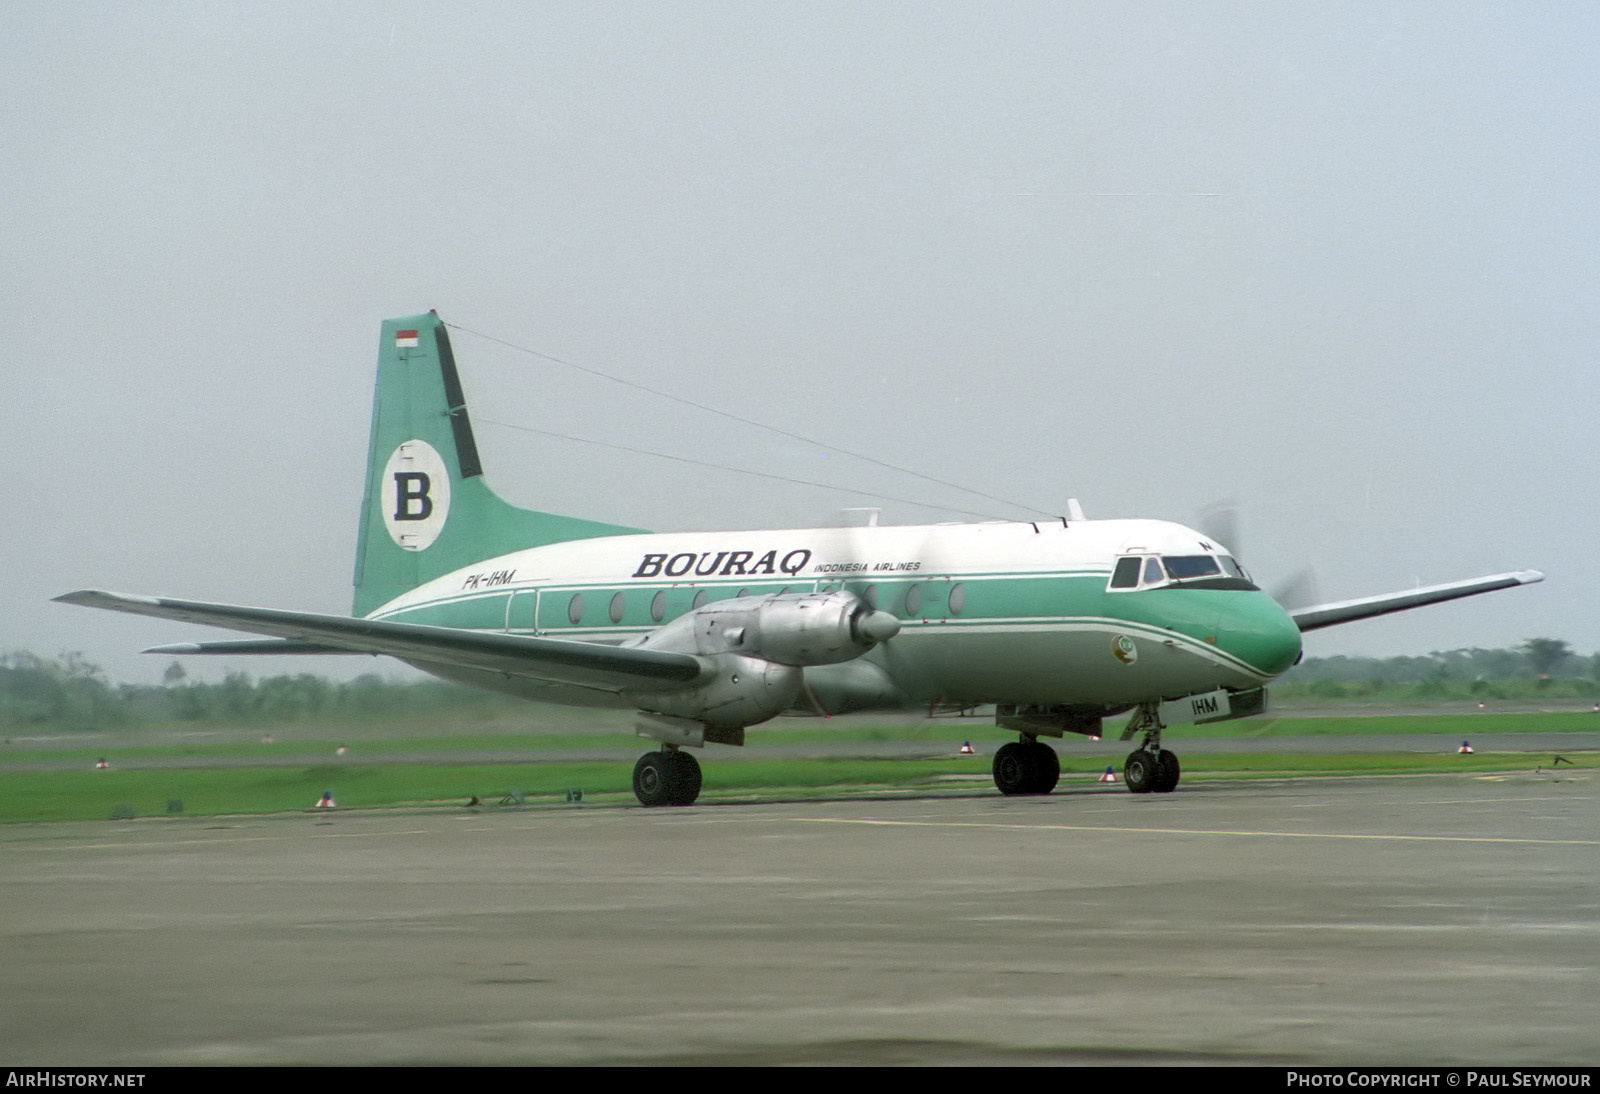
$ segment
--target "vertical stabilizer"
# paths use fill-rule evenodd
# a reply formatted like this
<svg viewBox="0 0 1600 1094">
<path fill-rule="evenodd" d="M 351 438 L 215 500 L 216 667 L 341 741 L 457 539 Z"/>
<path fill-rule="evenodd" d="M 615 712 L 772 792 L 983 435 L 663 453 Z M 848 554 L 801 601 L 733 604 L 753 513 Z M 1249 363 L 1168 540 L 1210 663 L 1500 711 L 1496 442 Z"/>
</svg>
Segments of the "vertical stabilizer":
<svg viewBox="0 0 1600 1094">
<path fill-rule="evenodd" d="M 358 537 L 353 614 L 362 617 L 419 584 L 476 562 L 522 549 L 562 541 L 639 531 L 635 529 L 519 508 L 500 499 L 485 482 L 446 327 L 435 312 L 386 321 L 382 328 L 365 491 Z"/>
</svg>

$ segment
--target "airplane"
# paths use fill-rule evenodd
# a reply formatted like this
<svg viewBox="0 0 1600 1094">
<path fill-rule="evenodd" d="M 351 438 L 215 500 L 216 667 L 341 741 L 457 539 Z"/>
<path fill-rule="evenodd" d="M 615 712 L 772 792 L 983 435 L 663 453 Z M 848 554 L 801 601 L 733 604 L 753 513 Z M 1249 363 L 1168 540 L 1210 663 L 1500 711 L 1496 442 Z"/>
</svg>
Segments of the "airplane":
<svg viewBox="0 0 1600 1094">
<path fill-rule="evenodd" d="M 551 704 L 632 708 L 638 734 L 660 744 L 636 762 L 632 787 L 642 806 L 691 805 L 701 792 L 701 767 L 688 748 L 744 744 L 745 730 L 783 714 L 835 715 L 867 710 L 996 707 L 996 724 L 1019 734 L 993 757 L 993 781 L 1003 795 L 1049 794 L 1059 782 L 1059 759 L 1043 738 L 1071 733 L 1100 736 L 1105 719 L 1132 712 L 1120 739 L 1144 736 L 1123 764 L 1124 783 L 1132 793 L 1171 793 L 1181 778 L 1178 757 L 1161 743 L 1165 727 L 1249 716 L 1265 710 L 1267 684 L 1300 659 L 1303 632 L 1542 580 L 1538 571 L 1518 571 L 1289 611 L 1259 588 L 1222 543 L 1180 524 L 1148 519 L 1086 520 L 1076 505 L 1055 520 L 716 532 L 661 533 L 516 507 L 494 493 L 485 480 L 446 324 L 431 312 L 383 322 L 350 617 L 84 590 L 56 597 L 61 602 L 219 627 L 271 637 L 153 647 L 167 654 L 363 653 L 388 655 L 441 678 Z"/>
</svg>

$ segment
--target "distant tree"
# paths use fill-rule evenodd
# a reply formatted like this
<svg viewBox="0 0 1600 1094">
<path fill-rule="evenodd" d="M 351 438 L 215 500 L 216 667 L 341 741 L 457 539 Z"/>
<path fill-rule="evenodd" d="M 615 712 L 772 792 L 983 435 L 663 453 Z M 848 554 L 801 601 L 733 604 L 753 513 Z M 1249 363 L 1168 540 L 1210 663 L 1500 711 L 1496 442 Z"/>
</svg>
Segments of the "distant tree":
<svg viewBox="0 0 1600 1094">
<path fill-rule="evenodd" d="M 1542 679 L 1548 678 L 1558 665 L 1572 655 L 1573 651 L 1566 641 L 1548 638 L 1534 638 L 1526 641 L 1521 648 L 1535 674 Z"/>
<path fill-rule="evenodd" d="M 175 660 L 168 666 L 163 675 L 163 685 L 170 686 L 180 684 L 187 678 L 187 674 L 181 663 Z"/>
</svg>

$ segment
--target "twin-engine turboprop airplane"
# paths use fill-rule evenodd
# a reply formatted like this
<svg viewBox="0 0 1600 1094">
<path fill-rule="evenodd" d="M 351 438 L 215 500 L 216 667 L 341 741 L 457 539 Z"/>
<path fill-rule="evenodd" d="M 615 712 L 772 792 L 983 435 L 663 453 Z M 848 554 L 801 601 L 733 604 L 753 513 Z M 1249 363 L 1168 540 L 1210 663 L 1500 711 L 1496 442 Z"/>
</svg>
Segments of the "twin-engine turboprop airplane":
<svg viewBox="0 0 1600 1094">
<path fill-rule="evenodd" d="M 1005 794 L 1049 794 L 1060 776 L 1056 752 L 1039 737 L 1100 733 L 1104 718 L 1133 711 L 1122 740 L 1144 733 L 1123 770 L 1133 792 L 1171 792 L 1179 782 L 1179 760 L 1161 745 L 1165 725 L 1239 717 L 1263 710 L 1266 684 L 1297 661 L 1304 631 L 1541 580 L 1528 570 L 1287 612 L 1256 586 L 1220 543 L 1186 527 L 1154 520 L 1082 520 L 664 534 L 521 509 L 502 501 L 485 483 L 445 324 L 431 313 L 384 323 L 356 565 L 353 618 L 81 590 L 58 598 L 65 602 L 236 629 L 274 638 L 155 647 L 154 653 L 361 653 L 388 654 L 433 675 L 538 701 L 633 708 L 639 734 L 662 743 L 634 767 L 633 788 L 643 805 L 692 804 L 702 786 L 699 763 L 684 746 L 742 745 L 746 728 L 785 713 L 828 715 L 862 710 L 995 704 L 997 723 L 1020 734 L 993 759 L 995 785 Z"/>
</svg>

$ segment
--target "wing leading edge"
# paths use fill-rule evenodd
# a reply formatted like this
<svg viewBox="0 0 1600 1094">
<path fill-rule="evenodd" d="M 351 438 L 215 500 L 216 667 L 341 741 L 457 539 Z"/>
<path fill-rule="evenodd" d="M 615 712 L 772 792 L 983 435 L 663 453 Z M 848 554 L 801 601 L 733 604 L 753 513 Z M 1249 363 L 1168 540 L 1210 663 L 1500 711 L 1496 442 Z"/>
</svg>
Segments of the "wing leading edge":
<svg viewBox="0 0 1600 1094">
<path fill-rule="evenodd" d="M 346 652 L 390 655 L 406 660 L 492 671 L 524 678 L 609 691 L 691 684 L 710 668 L 702 659 L 692 655 L 572 641 L 241 606 L 82 590 L 54 598 L 60 602 L 269 635 L 286 642 L 250 642 L 199 644 L 198 652 L 273 652 Z M 182 652 L 181 647 L 157 647 L 166 652 Z"/>
<path fill-rule="evenodd" d="M 1289 613 L 1299 628 L 1303 632 L 1465 597 L 1542 581 L 1544 573 L 1529 570 L 1512 572 L 1381 595 L 1323 604 L 1295 610 Z"/>
</svg>

